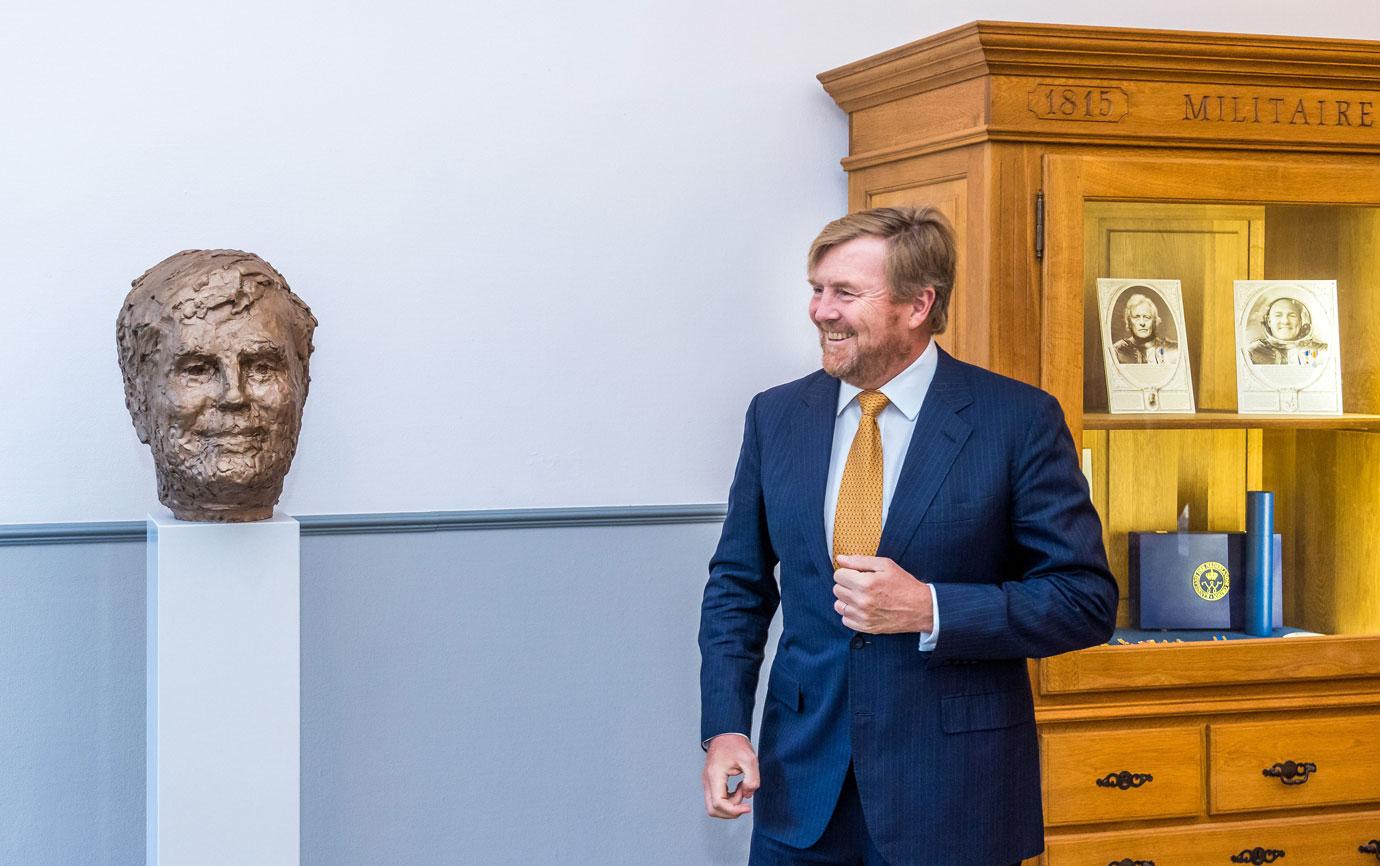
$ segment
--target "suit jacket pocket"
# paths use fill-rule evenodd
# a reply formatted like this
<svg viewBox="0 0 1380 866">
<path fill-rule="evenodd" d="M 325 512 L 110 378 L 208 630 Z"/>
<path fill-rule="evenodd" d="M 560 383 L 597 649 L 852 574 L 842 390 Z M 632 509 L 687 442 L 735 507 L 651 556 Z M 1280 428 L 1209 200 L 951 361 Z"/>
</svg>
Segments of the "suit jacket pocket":
<svg viewBox="0 0 1380 866">
<path fill-rule="evenodd" d="M 994 495 L 974 499 L 954 500 L 936 499 L 923 516 L 922 523 L 928 524 L 968 522 L 990 517 L 1002 507 L 1000 497 Z"/>
<path fill-rule="evenodd" d="M 1028 692 L 1005 691 L 958 695 L 943 698 L 941 704 L 942 729 L 947 733 L 957 733 L 1005 728 L 1033 720 L 1033 709 Z"/>
<path fill-rule="evenodd" d="M 767 694 L 784 703 L 792 712 L 800 712 L 803 700 L 803 695 L 801 687 L 795 677 L 783 668 L 779 662 L 774 661 L 769 676 Z"/>
</svg>

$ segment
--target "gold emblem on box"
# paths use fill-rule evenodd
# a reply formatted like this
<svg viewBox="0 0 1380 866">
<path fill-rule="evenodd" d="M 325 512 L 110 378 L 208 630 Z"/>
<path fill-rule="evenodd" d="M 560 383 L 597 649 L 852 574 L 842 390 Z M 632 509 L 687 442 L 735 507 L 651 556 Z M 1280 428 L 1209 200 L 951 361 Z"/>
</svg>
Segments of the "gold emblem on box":
<svg viewBox="0 0 1380 866">
<path fill-rule="evenodd" d="M 1208 561 L 1200 564 L 1194 572 L 1192 578 L 1193 589 L 1198 596 L 1207 601 L 1216 601 L 1225 597 L 1228 593 L 1230 586 L 1230 575 L 1226 566 L 1216 561 Z"/>
</svg>

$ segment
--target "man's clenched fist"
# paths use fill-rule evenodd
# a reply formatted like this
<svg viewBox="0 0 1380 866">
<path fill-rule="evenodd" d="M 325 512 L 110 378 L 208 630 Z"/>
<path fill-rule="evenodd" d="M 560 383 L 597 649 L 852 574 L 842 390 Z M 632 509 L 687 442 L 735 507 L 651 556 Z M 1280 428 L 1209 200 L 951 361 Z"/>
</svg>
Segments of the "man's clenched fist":
<svg viewBox="0 0 1380 866">
<path fill-rule="evenodd" d="M 839 566 L 834 575 L 835 610 L 841 617 L 844 626 L 855 631 L 872 634 L 885 634 L 933 631 L 932 595 L 928 586 L 914 577 L 889 558 L 862 556 L 838 556 L 837 562 Z"/>
<path fill-rule="evenodd" d="M 709 816 L 728 819 L 736 818 L 751 811 L 749 801 L 760 785 L 757 757 L 748 738 L 738 734 L 720 734 L 709 742 L 702 778 L 706 810 Z M 729 792 L 728 783 L 731 776 L 743 776 L 735 789 Z"/>
</svg>

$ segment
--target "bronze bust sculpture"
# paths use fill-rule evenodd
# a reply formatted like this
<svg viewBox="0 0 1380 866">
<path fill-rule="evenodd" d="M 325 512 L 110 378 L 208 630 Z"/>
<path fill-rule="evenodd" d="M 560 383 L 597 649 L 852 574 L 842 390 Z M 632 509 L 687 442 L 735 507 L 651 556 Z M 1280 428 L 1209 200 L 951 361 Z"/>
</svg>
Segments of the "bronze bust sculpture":
<svg viewBox="0 0 1380 866">
<path fill-rule="evenodd" d="M 168 257 L 134 281 L 117 319 L 117 343 L 127 405 L 140 440 L 152 448 L 160 500 L 179 520 L 243 522 L 270 518 L 295 453 L 308 386 L 315 318 L 272 265 L 254 254 L 232 250 L 188 250 Z"/>
</svg>

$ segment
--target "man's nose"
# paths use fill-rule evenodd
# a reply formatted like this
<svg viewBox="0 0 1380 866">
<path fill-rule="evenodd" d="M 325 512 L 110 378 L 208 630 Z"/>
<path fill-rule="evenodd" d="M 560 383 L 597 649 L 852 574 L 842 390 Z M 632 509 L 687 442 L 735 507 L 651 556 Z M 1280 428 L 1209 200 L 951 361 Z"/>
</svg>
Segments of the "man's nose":
<svg viewBox="0 0 1380 866">
<path fill-rule="evenodd" d="M 837 306 L 823 294 L 815 298 L 811 306 L 811 316 L 812 320 L 818 323 L 832 320 L 837 318 Z"/>
<path fill-rule="evenodd" d="M 231 363 L 223 366 L 222 379 L 222 387 L 220 395 L 219 404 L 225 407 L 235 407 L 242 406 L 245 402 L 245 394 L 241 377 L 241 370 L 238 364 Z"/>
</svg>

